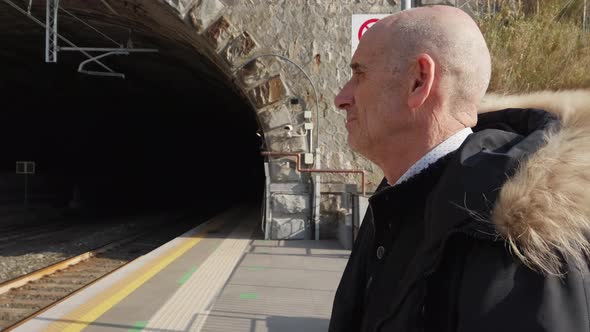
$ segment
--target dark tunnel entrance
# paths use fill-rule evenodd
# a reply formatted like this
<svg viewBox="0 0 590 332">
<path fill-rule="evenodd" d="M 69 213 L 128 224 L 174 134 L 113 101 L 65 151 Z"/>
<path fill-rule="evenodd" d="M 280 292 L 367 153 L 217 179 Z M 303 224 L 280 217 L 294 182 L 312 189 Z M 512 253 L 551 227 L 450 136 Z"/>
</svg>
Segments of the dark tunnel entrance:
<svg viewBox="0 0 590 332">
<path fill-rule="evenodd" d="M 143 27 L 133 30 L 133 42 L 136 47 L 157 48 L 160 53 L 110 57 L 103 61 L 126 75 L 126 79 L 92 76 L 77 73 L 77 67 L 86 57 L 76 52 L 60 52 L 58 64 L 45 64 L 44 59 L 44 30 L 0 0 L 0 91 L 2 102 L 0 117 L 0 139 L 2 150 L 0 157 L 0 205 L 17 205 L 24 201 L 24 176 L 15 174 L 15 161 L 35 161 L 37 174 L 28 178 L 29 204 L 46 204 L 59 208 L 71 206 L 73 202 L 87 211 L 110 213 L 194 207 L 211 212 L 218 211 L 244 200 L 258 205 L 262 195 L 264 177 L 256 116 L 244 97 L 240 96 L 214 64 L 188 46 Z M 82 28 L 72 19 L 65 18 L 59 25 L 62 34 L 84 46 L 105 47 L 104 41 Z M 118 40 L 127 40 L 130 32 L 112 18 L 103 18 L 87 12 L 76 12 L 82 17 Z M 33 15 L 44 17 L 44 3 L 33 8 Z"/>
</svg>

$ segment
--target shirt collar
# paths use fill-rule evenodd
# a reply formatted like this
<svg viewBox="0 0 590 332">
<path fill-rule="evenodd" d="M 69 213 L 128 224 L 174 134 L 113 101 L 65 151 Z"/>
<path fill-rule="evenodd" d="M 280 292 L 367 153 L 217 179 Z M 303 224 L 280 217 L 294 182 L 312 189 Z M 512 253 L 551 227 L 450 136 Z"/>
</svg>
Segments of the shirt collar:
<svg viewBox="0 0 590 332">
<path fill-rule="evenodd" d="M 448 154 L 458 149 L 469 135 L 473 133 L 472 128 L 464 128 L 441 143 L 431 150 L 407 170 L 397 181 L 394 186 L 399 184 L 418 174 L 429 166 Z"/>
</svg>

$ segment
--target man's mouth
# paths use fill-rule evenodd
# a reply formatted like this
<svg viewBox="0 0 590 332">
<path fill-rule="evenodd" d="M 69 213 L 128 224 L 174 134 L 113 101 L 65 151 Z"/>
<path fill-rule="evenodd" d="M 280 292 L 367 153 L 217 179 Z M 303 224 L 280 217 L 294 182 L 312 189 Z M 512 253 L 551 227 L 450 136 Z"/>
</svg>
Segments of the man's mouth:
<svg viewBox="0 0 590 332">
<path fill-rule="evenodd" d="M 350 129 L 349 126 L 350 128 L 351 123 L 357 120 L 357 118 L 356 118 L 350 117 L 352 118 L 347 118 L 346 125 L 344 126 L 348 129 Z"/>
</svg>

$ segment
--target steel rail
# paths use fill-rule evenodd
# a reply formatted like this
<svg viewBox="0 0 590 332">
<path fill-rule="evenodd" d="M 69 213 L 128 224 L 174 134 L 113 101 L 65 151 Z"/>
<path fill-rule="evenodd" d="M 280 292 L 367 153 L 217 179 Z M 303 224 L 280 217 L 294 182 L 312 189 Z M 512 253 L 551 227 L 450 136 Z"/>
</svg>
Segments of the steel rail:
<svg viewBox="0 0 590 332">
<path fill-rule="evenodd" d="M 152 226 L 148 229 L 123 239 L 117 240 L 87 252 L 64 260 L 33 272 L 21 277 L 16 278 L 0 284 L 1 290 L 0 295 L 12 289 L 21 287 L 28 283 L 51 275 L 60 270 L 71 268 L 109 250 L 129 244 L 132 244 L 135 240 L 151 233 L 155 233 L 163 227 L 168 227 L 167 223 Z M 17 327 L 22 325 L 41 314 L 91 286 L 109 276 L 113 273 L 134 262 L 143 255 L 138 256 L 114 268 L 103 275 L 91 281 L 57 300 L 50 303 L 35 311 L 10 325 L 0 327 L 2 331 L 10 331 Z M 173 218 L 176 220 L 181 220 L 187 217 L 182 215 L 180 218 Z"/>
<path fill-rule="evenodd" d="M 111 271 L 103 275 L 83 286 L 60 299 L 51 303 L 16 322 L 3 328 L 2 331 L 7 332 L 12 330 L 24 324 L 48 310 L 61 303 L 76 295 L 91 286 L 109 276 L 115 272 L 134 262 L 137 258 L 125 263 L 120 266 L 115 268 Z"/>
<path fill-rule="evenodd" d="M 133 241 L 149 233 L 154 231 L 154 227 L 152 229 L 140 232 L 130 237 L 112 242 L 82 254 L 61 261 L 23 276 L 10 280 L 0 284 L 0 296 L 14 288 L 19 288 L 30 282 L 35 281 L 64 269 L 69 268 L 86 261 L 93 257 Z M 141 256 L 139 256 L 125 263 L 124 263 L 94 280 L 59 299 L 33 312 L 25 317 L 10 325 L 3 327 L 2 331 L 9 331 L 21 325 L 34 318 L 58 304 L 77 294 L 99 281 L 107 277 L 113 273 L 133 262 Z"/>
<path fill-rule="evenodd" d="M 38 280 L 48 275 L 50 275 L 60 270 L 73 266 L 97 255 L 134 240 L 146 233 L 147 232 L 142 232 L 131 237 L 115 241 L 76 256 L 65 259 L 43 268 L 34 271 L 28 274 L 0 283 L 0 295 L 4 294 L 12 289 L 21 287 L 30 282 Z"/>
</svg>

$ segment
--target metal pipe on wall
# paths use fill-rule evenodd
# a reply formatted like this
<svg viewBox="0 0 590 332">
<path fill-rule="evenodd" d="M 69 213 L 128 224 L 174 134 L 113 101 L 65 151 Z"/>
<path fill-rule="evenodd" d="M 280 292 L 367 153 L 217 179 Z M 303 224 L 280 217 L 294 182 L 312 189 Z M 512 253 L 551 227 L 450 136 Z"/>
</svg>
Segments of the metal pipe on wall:
<svg viewBox="0 0 590 332">
<path fill-rule="evenodd" d="M 270 152 L 264 151 L 260 154 L 269 157 L 271 156 L 276 157 L 282 157 L 291 156 L 296 158 L 296 169 L 298 172 L 319 173 L 338 173 L 361 174 L 362 188 L 362 195 L 366 197 L 366 181 L 365 179 L 366 175 L 364 170 L 356 169 L 324 169 L 302 168 L 301 163 L 301 157 L 299 153 L 281 152 Z M 315 180 L 314 187 L 314 197 L 315 205 L 311 215 L 315 223 L 315 239 L 319 241 L 319 225 L 320 203 L 319 205 L 320 197 L 320 180 L 318 175 Z M 268 222 L 268 213 L 265 217 L 266 223 L 266 230 L 270 229 Z M 267 189 L 271 181 L 269 181 L 270 178 L 267 174 Z M 269 195 L 266 198 L 266 203 L 269 203 Z M 269 163 L 264 163 L 267 168 Z M 271 234 L 265 234 L 266 238 Z M 266 208 L 270 211 L 270 206 Z M 264 169 L 268 172 L 268 168 Z M 318 164 L 319 166 L 319 159 Z"/>
<path fill-rule="evenodd" d="M 296 157 L 296 167 L 297 171 L 301 172 L 318 173 L 346 174 L 361 174 L 362 188 L 362 195 L 366 195 L 365 172 L 364 170 L 356 169 L 324 169 L 302 168 L 301 165 L 301 157 L 299 153 L 275 152 L 261 152 L 261 155 L 266 156 L 283 157 L 287 156 L 291 156 Z"/>
</svg>

